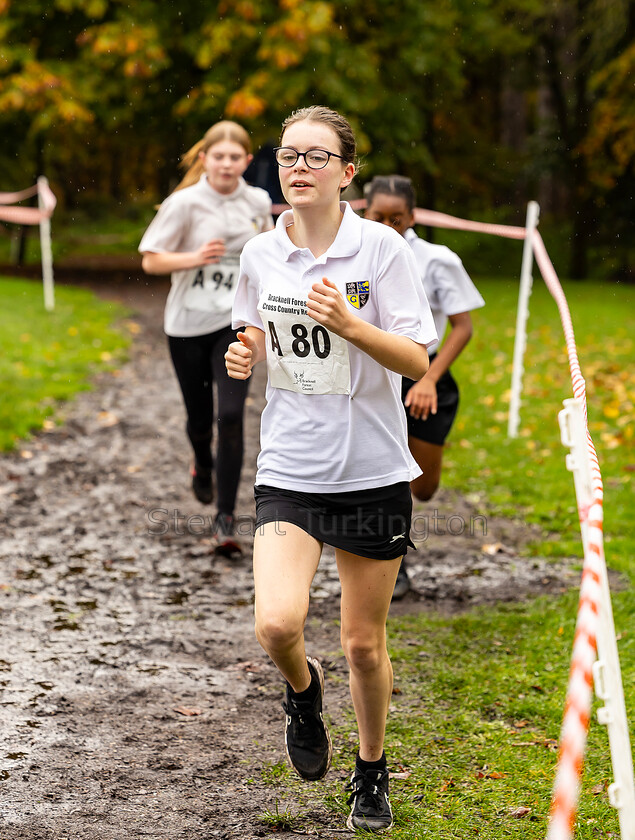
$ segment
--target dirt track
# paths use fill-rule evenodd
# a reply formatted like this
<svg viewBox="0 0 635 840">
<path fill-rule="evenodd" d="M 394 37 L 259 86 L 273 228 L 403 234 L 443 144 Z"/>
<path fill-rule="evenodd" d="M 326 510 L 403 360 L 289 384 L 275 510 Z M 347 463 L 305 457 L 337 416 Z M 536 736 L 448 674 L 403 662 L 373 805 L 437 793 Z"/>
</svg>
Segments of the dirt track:
<svg viewBox="0 0 635 840">
<path fill-rule="evenodd" d="M 269 836 L 258 817 L 276 806 L 271 788 L 253 783 L 265 763 L 283 760 L 281 682 L 253 637 L 251 610 L 250 535 L 244 535 L 245 557 L 233 562 L 213 557 L 209 521 L 213 510 L 196 503 L 189 490 L 183 411 L 160 324 L 166 284 L 134 280 L 114 283 L 107 292 L 132 306 L 140 328 L 129 363 L 116 376 L 101 375 L 94 388 L 65 409 L 65 424 L 24 445 L 21 452 L 0 458 L 0 604 L 0 689 L 0 840 L 93 840 L 249 838 Z M 416 508 L 420 531 L 432 531 L 410 559 L 415 591 L 392 609 L 395 613 L 427 609 L 458 610 L 475 603 L 511 599 L 561 588 L 575 579 L 567 569 L 517 558 L 517 550 L 530 534 L 522 524 L 489 520 L 485 536 L 477 508 L 442 491 L 427 508 Z M 322 657 L 327 669 L 327 713 L 334 718 L 349 703 L 343 681 L 328 681 L 328 674 L 346 674 L 337 636 L 338 587 L 331 553 L 327 550 L 316 580 L 307 634 L 309 651 Z M 263 373 L 254 376 L 247 413 L 247 455 L 239 499 L 242 531 L 249 530 L 260 411 L 263 405 Z M 316 800 L 307 834 L 326 838 L 342 837 L 343 824 Z M 282 809 L 288 804 L 277 790 Z"/>
</svg>

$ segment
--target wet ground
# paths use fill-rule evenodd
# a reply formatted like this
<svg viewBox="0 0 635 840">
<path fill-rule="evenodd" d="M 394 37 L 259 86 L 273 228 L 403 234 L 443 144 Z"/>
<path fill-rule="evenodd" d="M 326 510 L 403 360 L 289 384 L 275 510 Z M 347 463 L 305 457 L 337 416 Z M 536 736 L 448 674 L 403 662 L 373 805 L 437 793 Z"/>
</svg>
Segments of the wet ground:
<svg viewBox="0 0 635 840">
<path fill-rule="evenodd" d="M 63 410 L 64 422 L 0 460 L 0 840 L 194 840 L 269 837 L 261 814 L 275 810 L 274 793 L 258 781 L 263 765 L 284 760 L 280 680 L 253 637 L 250 569 L 252 492 L 264 382 L 262 369 L 254 376 L 247 412 L 247 451 L 238 507 L 245 555 L 236 561 L 215 557 L 211 525 L 213 509 L 196 503 L 189 489 L 189 455 L 184 433 L 184 417 L 161 326 L 166 282 L 129 279 L 126 272 L 109 284 L 107 293 L 131 305 L 138 328 L 129 363 L 116 374 L 101 374 L 93 388 Z M 415 508 L 416 553 L 409 555 L 413 592 L 391 608 L 394 614 L 423 610 L 454 611 L 478 604 L 558 591 L 578 581 L 571 568 L 518 557 L 531 532 L 522 522 L 483 520 L 478 498 L 469 500 L 441 491 L 432 503 Z M 333 718 L 350 703 L 342 679 L 328 683 L 328 674 L 346 675 L 337 632 L 338 588 L 332 553 L 327 549 L 315 581 L 306 644 L 327 666 L 328 712 Z M 304 836 L 343 837 L 341 818 L 328 812 L 317 798 Z"/>
</svg>

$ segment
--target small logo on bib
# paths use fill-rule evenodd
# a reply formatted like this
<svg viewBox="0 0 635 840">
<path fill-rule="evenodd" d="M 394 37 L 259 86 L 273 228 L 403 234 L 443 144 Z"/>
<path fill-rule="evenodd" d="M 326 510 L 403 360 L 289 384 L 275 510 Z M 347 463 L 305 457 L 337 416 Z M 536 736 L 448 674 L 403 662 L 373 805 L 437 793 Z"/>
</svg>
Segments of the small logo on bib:
<svg viewBox="0 0 635 840">
<path fill-rule="evenodd" d="M 350 282 L 346 283 L 346 296 L 350 304 L 357 309 L 361 309 L 368 301 L 370 295 L 369 286 L 369 281 L 358 281 L 356 282 Z"/>
</svg>

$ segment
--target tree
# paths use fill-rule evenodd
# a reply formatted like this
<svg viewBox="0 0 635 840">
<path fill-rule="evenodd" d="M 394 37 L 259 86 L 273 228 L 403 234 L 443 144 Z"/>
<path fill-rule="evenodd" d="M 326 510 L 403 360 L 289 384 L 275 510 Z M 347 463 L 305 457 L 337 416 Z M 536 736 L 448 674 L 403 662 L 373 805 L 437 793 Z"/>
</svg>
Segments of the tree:
<svg viewBox="0 0 635 840">
<path fill-rule="evenodd" d="M 175 181 L 177 159 L 216 119 L 231 118 L 246 124 L 257 145 L 276 141 L 281 121 L 295 108 L 317 102 L 345 112 L 355 127 L 365 165 L 360 178 L 395 171 L 412 175 L 425 205 L 462 215 L 507 214 L 514 218 L 546 179 L 558 188 L 557 219 L 573 223 L 571 271 L 581 277 L 599 210 L 612 226 L 614 201 L 626 200 L 632 180 L 633 126 L 629 78 L 633 65 L 633 11 L 627 0 L 411 0 L 390 4 L 377 0 L 217 0 L 204 4 L 187 0 L 33 0 L 0 0 L 0 175 L 9 190 L 45 171 L 66 206 L 158 201 Z"/>
</svg>

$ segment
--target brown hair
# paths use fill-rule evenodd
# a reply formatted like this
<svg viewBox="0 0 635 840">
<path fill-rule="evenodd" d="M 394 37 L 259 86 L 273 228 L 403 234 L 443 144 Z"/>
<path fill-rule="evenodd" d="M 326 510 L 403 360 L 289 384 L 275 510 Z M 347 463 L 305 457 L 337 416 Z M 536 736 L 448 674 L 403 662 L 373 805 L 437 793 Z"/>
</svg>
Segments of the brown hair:
<svg viewBox="0 0 635 840">
<path fill-rule="evenodd" d="M 184 177 L 175 189 L 174 192 L 189 186 L 197 182 L 204 170 L 203 164 L 199 157 L 200 152 L 206 153 L 214 144 L 227 140 L 234 142 L 242 146 L 248 156 L 252 150 L 250 137 L 246 130 L 240 125 L 232 121 L 223 120 L 215 124 L 205 133 L 204 137 L 188 150 L 182 157 L 179 167 L 186 170 Z"/>
<path fill-rule="evenodd" d="M 328 125 L 337 135 L 340 147 L 340 151 L 345 163 L 353 163 L 357 171 L 358 165 L 356 154 L 356 143 L 354 134 L 350 124 L 341 114 L 327 107 L 315 105 L 296 110 L 283 122 L 280 138 L 280 143 L 287 128 L 296 123 L 303 121 L 319 122 Z"/>
</svg>

